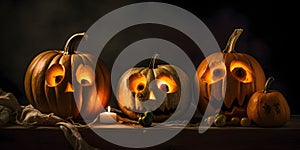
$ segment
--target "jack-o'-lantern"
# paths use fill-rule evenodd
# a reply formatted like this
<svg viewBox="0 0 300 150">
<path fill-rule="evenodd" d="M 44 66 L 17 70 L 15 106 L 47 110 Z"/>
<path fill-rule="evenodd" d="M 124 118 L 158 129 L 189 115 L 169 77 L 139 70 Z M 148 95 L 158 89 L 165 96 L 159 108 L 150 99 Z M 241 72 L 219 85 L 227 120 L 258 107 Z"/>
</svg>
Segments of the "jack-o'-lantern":
<svg viewBox="0 0 300 150">
<path fill-rule="evenodd" d="M 43 113 L 52 113 L 63 118 L 71 118 L 75 120 L 81 120 L 83 117 L 87 119 L 94 119 L 108 104 L 111 92 L 110 75 L 104 63 L 100 59 L 96 59 L 93 55 L 74 50 L 74 44 L 86 34 L 84 33 L 77 33 L 69 38 L 65 45 L 64 50 L 48 50 L 40 53 L 30 63 L 25 74 L 24 85 L 27 98 L 30 104 L 34 107 L 38 109 Z"/>
<path fill-rule="evenodd" d="M 258 91 L 255 92 L 251 97 L 248 104 L 247 108 L 247 112 L 248 116 L 256 125 L 264 127 L 276 127 L 285 125 L 290 118 L 290 109 L 287 101 L 281 92 L 280 92 L 276 90 L 269 90 L 271 82 L 275 79 L 273 77 L 269 77 L 267 81 L 266 82 L 264 90 Z"/>
<path fill-rule="evenodd" d="M 167 63 L 155 64 L 159 61 L 164 62 L 156 58 L 159 55 L 157 55 L 149 61 L 146 61 L 149 66 L 136 66 L 125 71 L 120 78 L 117 88 L 117 92 L 116 97 L 118 100 L 118 105 L 124 114 L 125 114 L 130 118 L 136 120 L 145 112 L 153 112 L 153 122 L 162 122 L 169 118 L 177 110 L 184 112 L 188 104 L 186 103 L 179 108 L 178 105 L 180 101 L 181 97 L 182 85 L 184 88 L 187 81 L 187 76 L 182 76 L 183 72 L 180 72 L 181 76 L 180 78 L 178 74 L 179 69 L 177 66 L 176 70 L 174 65 L 166 64 Z M 185 101 L 186 99 L 182 100 Z"/>
<path fill-rule="evenodd" d="M 229 39 L 227 45 L 223 51 L 214 53 L 205 58 L 199 65 L 197 69 L 197 82 L 199 83 L 200 91 L 198 107 L 201 112 L 205 113 L 206 109 L 214 115 L 213 113 L 221 113 L 226 115 L 228 120 L 234 117 L 247 117 L 246 107 L 250 97 L 255 91 L 261 90 L 264 88 L 265 78 L 265 74 L 262 67 L 258 61 L 252 56 L 248 54 L 244 53 L 239 53 L 235 51 L 235 44 L 243 29 L 236 29 L 232 34 Z M 222 108 L 217 108 L 222 101 L 223 99 Z"/>
</svg>

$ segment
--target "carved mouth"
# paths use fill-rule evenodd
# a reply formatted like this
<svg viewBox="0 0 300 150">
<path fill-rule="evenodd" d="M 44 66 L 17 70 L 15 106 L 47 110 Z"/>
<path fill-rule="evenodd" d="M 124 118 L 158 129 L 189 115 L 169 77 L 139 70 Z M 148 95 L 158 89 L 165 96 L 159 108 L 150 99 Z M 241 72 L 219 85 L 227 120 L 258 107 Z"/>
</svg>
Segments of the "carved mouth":
<svg viewBox="0 0 300 150">
<path fill-rule="evenodd" d="M 154 111 L 153 112 L 154 115 L 160 115 L 161 114 L 166 115 L 170 115 L 174 113 L 176 109 L 170 108 L 171 109 L 164 108 L 166 109 L 162 110 L 159 108 Z"/>
<path fill-rule="evenodd" d="M 236 98 L 234 100 L 229 108 L 227 107 L 226 106 L 224 102 L 222 106 L 221 109 L 221 110 L 230 112 L 233 111 L 234 108 L 238 108 L 245 109 L 247 105 L 247 99 L 248 99 L 246 96 L 245 98 L 242 105 L 239 105 L 239 104 Z"/>
<path fill-rule="evenodd" d="M 247 95 L 244 100 L 242 105 L 239 105 L 239 104 L 236 98 L 235 99 L 231 105 L 230 108 L 226 107 L 224 103 L 222 105 L 221 109 L 222 113 L 231 118 L 232 117 L 246 117 L 247 115 L 247 110 L 246 112 L 247 108 L 248 99 Z"/>
<path fill-rule="evenodd" d="M 169 108 L 160 106 L 159 108 L 155 109 L 156 110 L 150 110 L 151 111 L 154 113 L 152 114 L 158 114 L 156 115 L 162 114 L 166 115 L 174 113 L 176 111 L 176 107 L 175 109 L 173 108 Z M 150 109 L 148 109 L 144 107 L 140 107 L 139 109 L 135 109 L 131 107 L 127 106 L 123 107 L 129 111 L 133 111 L 137 113 L 143 113 L 147 111 L 150 111 L 148 110 Z"/>
<path fill-rule="evenodd" d="M 210 100 L 206 97 L 204 97 L 209 103 L 213 108 L 218 108 L 221 104 L 219 103 L 223 102 L 221 108 L 221 113 L 222 113 L 229 117 L 229 120 L 232 117 L 243 117 L 247 116 L 247 111 L 246 113 L 248 100 L 249 99 L 247 95 L 244 100 L 242 105 L 239 105 L 239 104 L 236 98 L 234 100 L 229 108 L 227 107 L 226 106 L 224 102 L 220 100 L 212 99 Z"/>
</svg>

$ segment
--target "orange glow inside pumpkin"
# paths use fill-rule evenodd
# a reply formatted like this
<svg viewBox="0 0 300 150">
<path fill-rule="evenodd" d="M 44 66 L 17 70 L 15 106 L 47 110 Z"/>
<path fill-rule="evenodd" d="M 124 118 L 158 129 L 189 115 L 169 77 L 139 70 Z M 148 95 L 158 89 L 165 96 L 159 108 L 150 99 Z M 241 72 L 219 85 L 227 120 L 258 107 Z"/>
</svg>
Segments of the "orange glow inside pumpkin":
<svg viewBox="0 0 300 150">
<path fill-rule="evenodd" d="M 156 98 L 153 92 L 154 91 L 150 91 L 149 95 L 149 99 L 152 100 L 156 100 Z"/>
<path fill-rule="evenodd" d="M 46 77 L 45 75 L 46 83 L 47 85 L 51 87 L 54 87 L 60 84 L 63 80 L 65 76 L 65 70 L 63 66 L 59 64 L 53 64 L 46 72 Z"/>
<path fill-rule="evenodd" d="M 170 76 L 166 75 L 160 75 L 157 79 L 157 80 L 156 84 L 158 88 L 164 92 L 169 93 L 174 93 L 177 89 L 177 84 L 174 79 Z M 131 76 L 130 75 L 129 82 L 129 88 L 131 92 L 135 92 L 136 93 L 142 91 L 146 88 L 147 84 L 147 80 L 146 77 L 141 74 L 136 74 Z M 155 99 L 154 96 L 153 99 Z"/>
<path fill-rule="evenodd" d="M 238 80 L 243 83 L 249 83 L 253 81 L 253 77 L 251 69 L 244 63 L 239 61 L 232 61 L 230 65 L 230 70 L 233 76 Z"/>
<path fill-rule="evenodd" d="M 53 87 L 57 86 L 62 82 L 65 77 L 65 68 L 60 64 L 53 64 L 46 72 L 46 77 L 45 75 L 46 83 L 49 87 Z M 80 64 L 77 69 L 76 72 L 76 79 L 80 85 L 81 84 L 83 86 L 91 86 L 93 83 L 95 77 L 95 73 L 93 72 L 91 67 L 87 65 Z M 65 92 L 74 92 L 74 88 L 73 88 L 71 83 L 68 82 L 67 86 L 66 87 Z"/>
<path fill-rule="evenodd" d="M 215 64 L 215 65 L 208 68 L 202 77 L 202 79 L 206 82 L 210 84 L 212 84 L 221 80 L 225 78 L 226 76 L 226 67 L 224 63 L 219 63 Z"/>
<path fill-rule="evenodd" d="M 95 76 L 95 74 L 90 66 L 86 65 L 80 64 L 77 69 L 76 72 L 76 78 L 77 82 L 83 86 L 91 86 L 93 83 Z"/>
<path fill-rule="evenodd" d="M 158 88 L 167 93 L 175 93 L 173 92 L 177 91 L 177 84 L 174 79 L 170 76 L 166 75 L 161 75 L 157 78 L 157 80 L 158 78 L 157 83 Z"/>
<path fill-rule="evenodd" d="M 74 90 L 71 84 L 71 83 L 68 82 L 68 83 L 65 90 L 66 94 L 68 92 L 74 92 Z"/>
<path fill-rule="evenodd" d="M 135 74 L 129 77 L 129 88 L 131 92 L 136 92 L 136 93 L 140 91 L 143 91 L 146 87 L 147 81 L 146 77 L 141 74 Z"/>
</svg>

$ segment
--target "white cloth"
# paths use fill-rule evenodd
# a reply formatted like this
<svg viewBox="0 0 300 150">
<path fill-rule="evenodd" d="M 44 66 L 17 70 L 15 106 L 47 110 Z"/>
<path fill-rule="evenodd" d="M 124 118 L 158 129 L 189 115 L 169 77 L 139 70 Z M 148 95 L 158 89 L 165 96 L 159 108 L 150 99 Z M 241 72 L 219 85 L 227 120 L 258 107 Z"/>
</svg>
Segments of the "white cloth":
<svg viewBox="0 0 300 150">
<path fill-rule="evenodd" d="M 50 126 L 57 126 L 61 129 L 69 143 L 70 143 L 75 150 L 98 150 L 98 148 L 93 147 L 88 144 L 81 136 L 77 129 L 77 125 L 71 123 L 57 116 L 56 116 L 52 113 L 48 114 L 44 114 L 39 111 L 39 110 L 34 108 L 32 105 L 22 106 L 18 103 L 18 101 L 14 95 L 12 93 L 6 92 L 1 89 L 0 90 L 0 126 L 2 126 L 6 125 L 10 123 L 16 123 L 23 126 L 27 127 Z"/>
</svg>

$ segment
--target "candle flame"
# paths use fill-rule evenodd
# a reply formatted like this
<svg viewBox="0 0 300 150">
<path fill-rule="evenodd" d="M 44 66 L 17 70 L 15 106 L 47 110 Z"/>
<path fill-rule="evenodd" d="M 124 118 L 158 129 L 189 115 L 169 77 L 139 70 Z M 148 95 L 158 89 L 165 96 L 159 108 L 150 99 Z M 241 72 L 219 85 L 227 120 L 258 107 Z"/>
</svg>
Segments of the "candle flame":
<svg viewBox="0 0 300 150">
<path fill-rule="evenodd" d="M 112 111 L 111 110 L 111 107 L 109 105 L 108 107 L 108 112 Z"/>
</svg>

